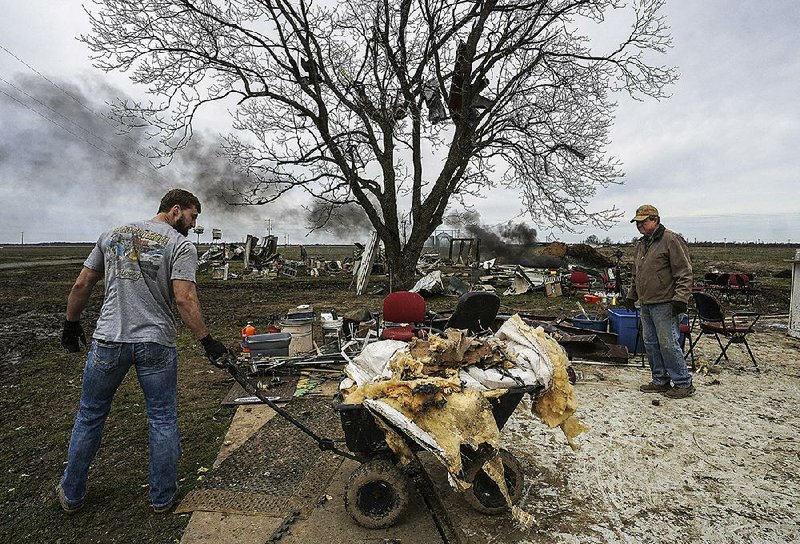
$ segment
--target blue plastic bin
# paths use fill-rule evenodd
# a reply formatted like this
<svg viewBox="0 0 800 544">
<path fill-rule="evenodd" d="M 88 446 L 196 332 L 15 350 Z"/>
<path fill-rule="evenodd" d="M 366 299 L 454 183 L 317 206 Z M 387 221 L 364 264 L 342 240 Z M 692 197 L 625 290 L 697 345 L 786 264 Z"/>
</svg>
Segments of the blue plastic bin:
<svg viewBox="0 0 800 544">
<path fill-rule="evenodd" d="M 637 335 L 639 320 L 639 313 L 634 311 L 630 311 L 623 308 L 610 308 L 608 311 L 608 316 L 610 331 L 618 335 L 618 344 L 626 346 L 629 353 L 644 353 L 644 348 L 643 340 L 640 335 L 637 342 Z"/>
<path fill-rule="evenodd" d="M 629 353 L 635 353 L 639 354 L 644 352 L 644 346 L 643 339 L 640 331 L 637 344 L 637 332 L 639 325 L 639 311 L 630 311 L 623 308 L 612 308 L 608 310 L 609 331 L 618 334 L 618 345 L 625 345 L 628 349 Z M 682 349 L 684 347 L 685 339 L 685 334 L 679 333 L 679 342 Z M 688 324 L 688 316 L 684 315 L 682 322 Z"/>
<path fill-rule="evenodd" d="M 571 319 L 572 325 L 578 328 L 587 329 L 602 332 L 606 332 L 608 327 L 608 319 L 601 319 L 583 314 L 579 314 Z"/>
</svg>

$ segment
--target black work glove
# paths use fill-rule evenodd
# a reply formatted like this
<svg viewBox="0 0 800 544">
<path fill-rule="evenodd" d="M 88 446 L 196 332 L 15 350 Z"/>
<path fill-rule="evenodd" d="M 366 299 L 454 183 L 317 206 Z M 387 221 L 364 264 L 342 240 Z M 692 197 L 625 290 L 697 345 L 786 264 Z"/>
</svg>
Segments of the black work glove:
<svg viewBox="0 0 800 544">
<path fill-rule="evenodd" d="M 68 352 L 72 353 L 79 352 L 81 343 L 85 346 L 88 344 L 83 330 L 80 321 L 72 321 L 65 319 L 63 325 L 61 340 L 61 344 Z"/>
<path fill-rule="evenodd" d="M 629 311 L 636 311 L 637 309 L 635 305 L 636 300 L 629 298 L 625 298 L 624 301 L 624 307 Z"/>
<path fill-rule="evenodd" d="M 673 315 L 677 317 L 683 314 L 687 313 L 688 309 L 687 303 L 679 301 L 674 301 L 674 299 L 671 303 L 672 305 L 672 309 Z"/>
<path fill-rule="evenodd" d="M 227 366 L 229 351 L 223 343 L 213 338 L 210 333 L 200 340 L 200 342 L 204 349 L 207 356 L 212 364 L 220 368 L 224 368 Z"/>
</svg>

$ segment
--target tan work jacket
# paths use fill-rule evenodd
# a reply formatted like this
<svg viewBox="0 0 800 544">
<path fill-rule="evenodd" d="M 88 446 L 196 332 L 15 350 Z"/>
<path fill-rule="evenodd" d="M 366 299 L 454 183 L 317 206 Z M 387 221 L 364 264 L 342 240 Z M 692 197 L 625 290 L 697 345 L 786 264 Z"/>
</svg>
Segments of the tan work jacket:
<svg viewBox="0 0 800 544">
<path fill-rule="evenodd" d="M 641 304 L 652 304 L 676 301 L 688 303 L 693 280 L 692 269 L 687 245 L 681 236 L 660 225 L 651 237 L 644 236 L 637 242 L 633 267 L 633 281 L 626 298 L 640 301 Z"/>
</svg>

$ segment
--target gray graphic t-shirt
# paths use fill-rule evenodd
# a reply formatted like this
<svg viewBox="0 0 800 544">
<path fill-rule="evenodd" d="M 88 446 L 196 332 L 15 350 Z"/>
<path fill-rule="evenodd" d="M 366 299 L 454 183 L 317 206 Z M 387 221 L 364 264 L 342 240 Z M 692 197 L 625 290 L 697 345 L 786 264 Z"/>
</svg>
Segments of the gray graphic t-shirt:
<svg viewBox="0 0 800 544">
<path fill-rule="evenodd" d="M 194 282 L 197 262 L 197 250 L 191 242 L 168 224 L 160 221 L 148 220 L 117 227 L 101 235 L 96 245 L 83 266 L 105 274 L 105 297 L 93 337 L 101 340 L 130 343 L 137 342 L 152 342 L 171 347 L 176 346 L 176 323 L 172 308 L 174 296 L 171 281 L 175 279 Z"/>
</svg>

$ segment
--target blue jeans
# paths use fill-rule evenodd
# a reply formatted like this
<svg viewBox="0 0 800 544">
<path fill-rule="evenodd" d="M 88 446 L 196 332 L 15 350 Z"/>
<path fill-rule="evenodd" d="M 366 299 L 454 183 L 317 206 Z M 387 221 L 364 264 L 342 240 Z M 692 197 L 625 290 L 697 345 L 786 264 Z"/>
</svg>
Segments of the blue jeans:
<svg viewBox="0 0 800 544">
<path fill-rule="evenodd" d="M 641 308 L 641 317 L 644 345 L 651 367 L 653 383 L 660 385 L 669 384 L 670 380 L 674 386 L 684 388 L 691 385 L 692 379 L 688 371 L 682 350 L 679 344 L 679 318 L 674 316 L 671 302 L 655 304 L 643 304 Z"/>
<path fill-rule="evenodd" d="M 68 453 L 67 466 L 60 482 L 68 504 L 75 507 L 85 499 L 89 468 L 100 446 L 102 432 L 115 393 L 131 366 L 135 365 L 139 383 L 144 393 L 149 429 L 149 465 L 150 501 L 153 506 L 160 507 L 169 503 L 177 493 L 177 464 L 180 454 L 180 443 L 177 422 L 177 350 L 154 343 L 117 343 L 93 339 L 84 370 L 80 405 L 72 432 Z"/>
</svg>

